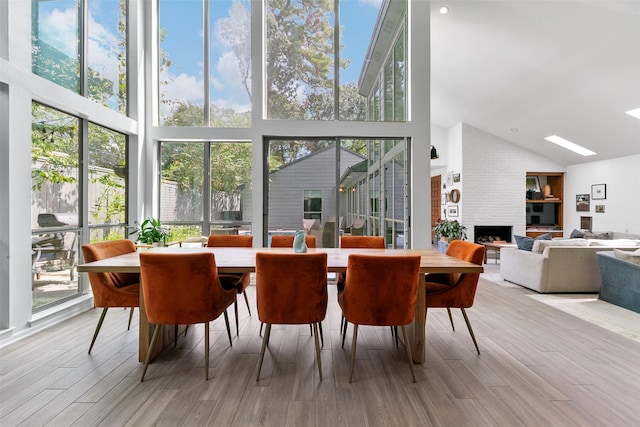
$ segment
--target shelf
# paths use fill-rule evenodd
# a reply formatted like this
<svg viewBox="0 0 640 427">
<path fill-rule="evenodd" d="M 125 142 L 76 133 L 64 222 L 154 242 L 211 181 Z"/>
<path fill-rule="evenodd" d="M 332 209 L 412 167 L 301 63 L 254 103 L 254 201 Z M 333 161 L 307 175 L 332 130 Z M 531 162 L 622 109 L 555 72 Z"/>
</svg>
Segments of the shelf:
<svg viewBox="0 0 640 427">
<path fill-rule="evenodd" d="M 530 204 L 541 203 L 562 203 L 562 200 L 558 199 L 542 199 L 540 200 L 526 199 L 526 203 L 532 203 Z"/>
</svg>

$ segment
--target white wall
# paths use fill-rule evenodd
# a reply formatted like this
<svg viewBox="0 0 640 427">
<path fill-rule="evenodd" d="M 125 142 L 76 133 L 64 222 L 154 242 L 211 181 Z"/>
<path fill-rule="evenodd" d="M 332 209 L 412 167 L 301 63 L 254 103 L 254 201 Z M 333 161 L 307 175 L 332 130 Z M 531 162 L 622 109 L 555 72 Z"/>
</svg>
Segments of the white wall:
<svg viewBox="0 0 640 427">
<path fill-rule="evenodd" d="M 579 216 L 592 216 L 593 231 L 613 231 L 640 234 L 640 155 L 636 155 L 614 159 L 569 166 L 565 175 L 564 220 L 565 238 L 569 235 L 572 230 L 580 228 Z M 575 205 L 575 195 L 580 194 L 591 194 L 591 187 L 595 184 L 606 184 L 606 200 L 590 200 L 590 212 L 576 212 Z M 605 213 L 595 213 L 595 205 L 605 205 Z"/>
<path fill-rule="evenodd" d="M 468 240 L 474 241 L 473 229 L 475 225 L 487 225 L 492 226 L 513 225 L 512 234 L 525 235 L 525 179 L 528 171 L 545 172 L 565 172 L 564 166 L 495 136 L 465 124 L 461 124 L 452 129 L 461 128 L 461 154 L 462 164 L 461 169 L 454 168 L 456 173 L 461 171 L 461 183 L 460 220 L 468 229 Z"/>
</svg>

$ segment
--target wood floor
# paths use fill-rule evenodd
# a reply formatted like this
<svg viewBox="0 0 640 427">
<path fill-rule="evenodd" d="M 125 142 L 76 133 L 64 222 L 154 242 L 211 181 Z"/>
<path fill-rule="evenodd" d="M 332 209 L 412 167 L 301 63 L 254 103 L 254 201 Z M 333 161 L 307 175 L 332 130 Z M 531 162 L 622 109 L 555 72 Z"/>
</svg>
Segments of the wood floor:
<svg viewBox="0 0 640 427">
<path fill-rule="evenodd" d="M 128 311 L 110 310 L 91 355 L 86 354 L 100 311 L 93 310 L 0 350 L 0 426 L 102 426 L 145 425 L 286 426 L 625 426 L 640 425 L 640 344 L 529 298 L 525 289 L 505 287 L 481 279 L 475 306 L 468 311 L 482 353 L 478 357 L 459 310 L 454 311 L 456 330 L 452 331 L 444 309 L 428 311 L 426 364 L 416 366 L 417 383 L 412 383 L 403 348 L 396 349 L 388 328 L 360 327 L 354 383 L 348 384 L 349 355 L 352 327 L 342 350 L 339 336 L 340 313 L 332 286 L 328 315 L 324 323 L 324 346 L 321 352 L 324 381 L 320 382 L 314 360 L 314 344 L 308 326 L 274 326 L 259 383 L 255 379 L 261 341 L 255 306 L 255 287 L 248 289 L 253 314 L 250 318 L 241 298 L 239 307 L 241 328 L 230 349 L 222 318 L 212 323 L 210 380 L 204 381 L 203 325 L 196 325 L 178 340 L 177 347 L 162 353 L 150 366 L 143 384 L 139 382 L 143 366 L 137 360 L 137 323 L 127 332 Z"/>
</svg>

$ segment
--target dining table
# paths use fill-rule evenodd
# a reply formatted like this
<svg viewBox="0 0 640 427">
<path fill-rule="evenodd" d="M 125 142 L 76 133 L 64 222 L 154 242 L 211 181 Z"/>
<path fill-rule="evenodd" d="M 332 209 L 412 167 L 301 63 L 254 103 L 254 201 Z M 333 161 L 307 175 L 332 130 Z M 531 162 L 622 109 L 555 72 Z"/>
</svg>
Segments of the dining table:
<svg viewBox="0 0 640 427">
<path fill-rule="evenodd" d="M 414 363 L 422 364 L 425 360 L 426 305 L 425 296 L 425 275 L 431 273 L 483 273 L 483 266 L 465 261 L 443 254 L 433 249 L 381 249 L 359 248 L 309 248 L 308 252 L 327 252 L 327 273 L 346 272 L 349 254 L 362 254 L 392 256 L 419 255 L 421 257 L 414 322 L 409 327 L 409 343 L 411 347 Z M 170 246 L 147 249 L 154 252 L 173 254 L 203 252 L 213 252 L 219 273 L 254 273 L 257 252 L 293 253 L 293 248 L 272 248 L 188 247 Z M 79 264 L 77 268 L 79 272 L 107 272 L 140 273 L 139 251 L 126 254 L 88 263 Z M 149 324 L 144 308 L 143 295 L 140 291 L 139 350 L 139 361 L 145 361 L 154 327 Z M 156 345 L 156 354 L 168 345 L 174 342 L 173 332 L 174 328 L 165 328 L 166 332 L 160 335 L 164 337 L 162 345 Z"/>
</svg>

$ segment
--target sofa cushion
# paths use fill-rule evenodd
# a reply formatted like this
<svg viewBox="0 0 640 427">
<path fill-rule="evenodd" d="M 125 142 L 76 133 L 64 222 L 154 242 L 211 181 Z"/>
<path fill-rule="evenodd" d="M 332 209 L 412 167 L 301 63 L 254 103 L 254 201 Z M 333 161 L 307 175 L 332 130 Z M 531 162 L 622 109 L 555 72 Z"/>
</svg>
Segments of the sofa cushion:
<svg viewBox="0 0 640 427">
<path fill-rule="evenodd" d="M 640 265 L 640 249 L 637 250 L 632 252 L 618 249 L 614 249 L 614 255 L 618 258 L 632 263 L 638 265 Z"/>
<path fill-rule="evenodd" d="M 546 240 L 537 240 L 533 242 L 532 252 L 537 253 L 543 253 L 546 247 L 551 246 L 570 246 L 574 247 L 579 246 L 589 246 L 589 241 L 581 238 L 574 239 L 568 239 Z"/>
<path fill-rule="evenodd" d="M 617 247 L 632 247 L 639 246 L 640 244 L 639 240 L 625 239 L 616 239 L 612 240 L 604 239 L 588 239 L 589 246 L 594 246 Z"/>
<path fill-rule="evenodd" d="M 584 234 L 584 238 L 590 239 L 594 239 L 609 240 L 613 239 L 613 231 L 597 232 L 585 231 Z"/>
<path fill-rule="evenodd" d="M 584 237 L 584 233 L 582 231 L 575 229 L 571 232 L 571 233 L 569 237 L 571 239 L 578 238 L 582 238 Z"/>
<path fill-rule="evenodd" d="M 551 240 L 553 236 L 549 233 L 545 233 L 536 237 L 535 239 L 527 236 L 514 235 L 518 249 L 522 250 L 531 251 L 533 247 L 534 241 L 545 240 Z"/>
</svg>

